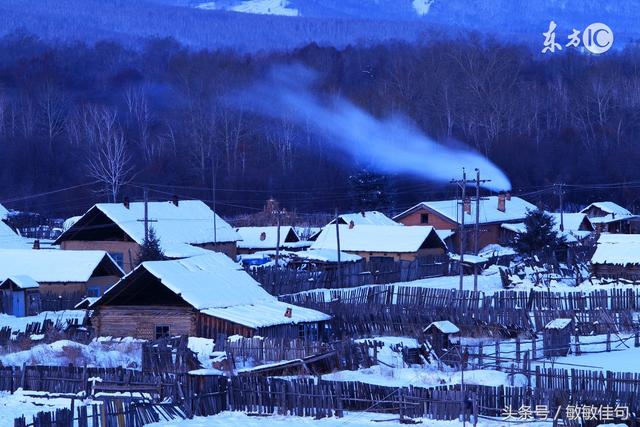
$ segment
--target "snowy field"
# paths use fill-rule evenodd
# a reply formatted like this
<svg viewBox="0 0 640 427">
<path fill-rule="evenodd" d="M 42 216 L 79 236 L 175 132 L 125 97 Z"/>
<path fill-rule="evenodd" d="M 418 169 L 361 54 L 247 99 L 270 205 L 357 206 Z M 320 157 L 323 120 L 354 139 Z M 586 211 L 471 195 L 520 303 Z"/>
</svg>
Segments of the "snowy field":
<svg viewBox="0 0 640 427">
<path fill-rule="evenodd" d="M 58 322 L 64 322 L 68 320 L 76 320 L 81 324 L 86 312 L 85 310 L 67 310 L 63 311 L 59 311 L 53 312 L 49 311 L 43 312 L 35 316 L 19 317 L 0 313 L 0 328 L 9 326 L 14 332 L 19 331 L 24 331 L 27 325 L 31 323 L 41 323 L 46 320 L 50 320 L 55 324 Z"/>
<path fill-rule="evenodd" d="M 49 412 L 61 408 L 71 408 L 71 399 L 53 396 L 41 392 L 17 390 L 14 394 L 0 390 L 0 427 L 6 427 L 13 426 L 13 420 L 23 415 L 27 418 L 27 423 L 31 422 L 30 418 L 40 412 Z M 76 399 L 74 403 L 76 407 L 81 405 L 100 404 L 100 401 L 84 400 L 86 401 Z"/>
<path fill-rule="evenodd" d="M 227 427 L 233 425 L 247 427 L 286 427 L 297 426 L 320 427 L 380 427 L 396 425 L 400 425 L 397 415 L 390 415 L 370 413 L 348 413 L 342 418 L 326 418 L 318 420 L 311 418 L 278 416 L 260 417 L 251 416 L 238 412 L 224 412 L 215 416 L 209 417 L 197 417 L 191 420 L 178 420 L 149 424 L 150 427 L 170 426 L 177 427 Z M 462 426 L 463 422 L 455 421 L 437 421 L 424 419 L 420 425 L 426 427 L 455 427 Z M 478 427 L 502 427 L 520 425 L 516 423 L 483 419 L 478 422 Z M 527 422 L 526 427 L 550 427 L 552 422 Z M 473 425 L 467 422 L 467 426 Z"/>
</svg>

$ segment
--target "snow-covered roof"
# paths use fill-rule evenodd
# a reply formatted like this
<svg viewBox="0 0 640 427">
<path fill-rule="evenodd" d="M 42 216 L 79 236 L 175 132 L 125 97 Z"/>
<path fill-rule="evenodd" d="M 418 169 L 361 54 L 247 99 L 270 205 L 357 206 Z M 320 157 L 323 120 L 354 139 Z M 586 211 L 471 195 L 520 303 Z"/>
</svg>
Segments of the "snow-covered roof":
<svg viewBox="0 0 640 427">
<path fill-rule="evenodd" d="M 291 256 L 311 261 L 328 262 L 337 262 L 337 250 L 325 249 L 308 249 L 310 250 L 295 252 Z M 340 262 L 354 262 L 358 261 L 362 259 L 360 256 L 353 254 L 346 253 L 341 251 L 340 256 Z"/>
<path fill-rule="evenodd" d="M 441 230 L 435 230 L 438 236 L 444 241 L 455 234 L 456 231 L 455 230 L 443 229 Z"/>
<path fill-rule="evenodd" d="M 515 255 L 516 251 L 512 248 L 507 246 L 502 246 L 498 244 L 490 244 L 482 248 L 479 252 L 479 256 L 489 258 L 500 256 L 508 256 Z"/>
<path fill-rule="evenodd" d="M 431 226 L 389 226 L 357 225 L 351 229 L 348 225 L 339 225 L 340 243 L 340 251 L 355 252 L 377 252 L 400 253 L 410 253 L 417 252 L 426 240 L 431 236 L 435 237 L 445 248 L 446 246 Z M 324 249 L 337 250 L 337 240 L 335 227 L 326 227 L 320 234 L 317 239 L 312 245 L 310 249 Z"/>
<path fill-rule="evenodd" d="M 471 254 L 466 254 L 464 255 L 463 264 L 471 265 L 475 265 L 477 264 L 479 265 L 488 262 L 488 258 Z M 449 256 L 450 259 L 456 261 L 460 261 L 460 255 L 455 253 L 450 253 Z"/>
<path fill-rule="evenodd" d="M 28 243 L 26 240 L 17 234 L 5 223 L 0 219 L 0 249 L 29 249 Z"/>
<path fill-rule="evenodd" d="M 339 218 L 344 221 L 344 223 L 348 224 L 352 221 L 354 225 L 381 225 L 402 226 L 403 224 L 398 223 L 384 214 L 378 211 L 362 211 L 364 212 L 352 213 L 348 213 L 340 215 L 339 214 Z M 335 224 L 335 219 L 328 223 L 331 224 Z"/>
<path fill-rule="evenodd" d="M 331 316 L 315 310 L 289 304 L 281 302 L 274 298 L 273 300 L 258 302 L 254 304 L 238 305 L 229 307 L 213 308 L 202 310 L 202 313 L 218 318 L 224 319 L 234 323 L 240 324 L 250 328 L 266 327 L 280 324 L 293 323 L 326 321 L 331 319 Z M 286 317 L 285 314 L 290 307 L 291 311 L 291 317 Z"/>
<path fill-rule="evenodd" d="M 170 201 L 148 203 L 148 217 L 162 247 L 169 243 L 182 243 L 199 244 L 210 243 L 214 241 L 214 215 L 216 219 L 216 242 L 234 242 L 241 239 L 237 232 L 226 222 L 216 214 L 203 202 L 199 200 L 180 200 L 177 205 Z M 96 209 L 102 212 L 136 242 L 140 244 L 144 241 L 144 202 L 130 202 L 128 208 L 122 203 L 103 203 L 94 205 L 85 215 Z M 64 240 L 67 234 L 77 228 L 72 226 L 59 237 L 58 241 Z M 76 227 L 81 221 L 76 222 Z"/>
<path fill-rule="evenodd" d="M 18 288 L 23 289 L 32 289 L 39 288 L 39 284 L 34 279 L 27 275 L 14 275 L 7 278 L 0 285 L 1 289 L 7 281 L 11 280 Z"/>
<path fill-rule="evenodd" d="M 563 236 L 566 243 L 574 243 L 578 241 L 577 236 L 581 239 L 589 235 L 590 231 L 574 230 L 566 227 L 564 231 L 560 231 L 560 227 L 559 220 L 556 220 L 553 228 L 557 235 Z M 511 231 L 517 234 L 526 233 L 526 225 L 522 222 L 520 223 L 505 223 L 501 224 L 501 228 Z"/>
<path fill-rule="evenodd" d="M 129 277 L 144 269 L 155 277 L 166 287 L 196 309 L 204 313 L 239 323 L 251 327 L 258 327 L 307 321 L 327 320 L 331 317 L 314 310 L 306 309 L 282 303 L 268 293 L 247 273 L 243 269 L 224 254 L 210 251 L 209 253 L 179 260 L 144 262 L 107 291 L 92 307 L 100 305 L 101 301 L 107 301 L 118 288 L 125 285 Z M 283 317 L 287 307 L 293 307 L 293 313 L 299 312 L 296 318 Z M 275 316 L 276 311 L 283 316 Z"/>
<path fill-rule="evenodd" d="M 178 243 L 172 242 L 162 243 L 161 241 L 161 247 L 164 254 L 167 258 L 185 258 L 208 253 L 210 251 L 206 249 L 188 244 L 189 243 Z"/>
<path fill-rule="evenodd" d="M 124 274 L 111 258 L 105 251 L 91 250 L 43 250 L 18 249 L 14 250 L 0 250 L 0 280 L 17 275 L 27 275 L 39 283 L 56 282 L 86 282 L 104 259 L 112 264 L 112 268 L 120 274 Z"/>
<path fill-rule="evenodd" d="M 278 226 L 265 226 L 263 227 L 240 227 L 236 229 L 242 240 L 237 243 L 238 248 L 249 249 L 265 249 L 278 247 Z M 290 244 L 285 241 L 289 233 L 293 233 L 295 242 L 299 240 L 299 239 L 294 228 L 290 226 L 280 226 L 280 247 Z"/>
<path fill-rule="evenodd" d="M 545 329 L 548 329 L 561 330 L 568 326 L 572 321 L 572 319 L 570 318 L 559 318 L 553 320 L 546 324 Z"/>
<path fill-rule="evenodd" d="M 82 218 L 82 216 L 80 215 L 78 216 L 73 216 L 69 218 L 66 219 L 63 223 L 63 231 L 65 231 L 72 227 L 78 220 Z"/>
<path fill-rule="evenodd" d="M 429 330 L 432 327 L 436 328 L 442 332 L 442 333 L 449 334 L 454 334 L 459 332 L 459 328 L 454 324 L 451 322 L 447 320 L 442 320 L 444 321 L 439 321 L 433 322 L 428 326 L 425 329 L 425 331 Z"/>
<path fill-rule="evenodd" d="M 508 200 L 505 199 L 505 212 L 498 210 L 498 196 L 483 197 L 480 203 L 480 223 L 489 223 L 513 221 L 521 220 L 525 218 L 528 211 L 536 209 L 536 206 L 521 198 L 513 196 Z M 462 208 L 460 200 L 454 199 L 453 200 L 433 201 L 426 201 L 418 204 L 393 218 L 397 220 L 418 209 L 423 208 L 434 211 L 443 216 L 456 223 L 461 223 Z M 465 214 L 465 224 L 475 224 L 476 211 L 476 205 L 473 201 L 470 205 L 470 214 Z"/>
<path fill-rule="evenodd" d="M 584 231 L 579 229 L 585 220 L 589 221 L 587 215 L 583 213 L 562 213 L 562 220 L 565 231 Z M 559 229 L 561 221 L 561 213 L 546 212 L 554 218 L 555 222 L 555 226 Z"/>
<path fill-rule="evenodd" d="M 3 220 L 7 219 L 9 212 L 7 208 L 5 208 L 1 203 L 0 205 L 0 221 Z"/>
<path fill-rule="evenodd" d="M 616 216 L 616 217 L 621 216 L 631 216 L 632 214 L 630 211 L 614 202 L 608 201 L 603 201 L 601 202 L 596 202 L 592 203 L 581 211 L 581 213 L 585 213 L 589 211 L 593 207 L 597 208 L 608 214 L 612 214 Z"/>
<path fill-rule="evenodd" d="M 612 264 L 619 265 L 640 264 L 640 234 L 611 234 L 603 233 L 599 237 L 595 251 L 591 259 L 592 264 Z"/>
</svg>

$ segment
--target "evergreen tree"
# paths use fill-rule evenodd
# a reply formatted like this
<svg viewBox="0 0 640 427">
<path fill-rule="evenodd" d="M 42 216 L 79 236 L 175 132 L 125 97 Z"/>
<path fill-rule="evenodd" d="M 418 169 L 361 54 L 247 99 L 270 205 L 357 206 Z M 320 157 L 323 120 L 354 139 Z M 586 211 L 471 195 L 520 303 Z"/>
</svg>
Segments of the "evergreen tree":
<svg viewBox="0 0 640 427">
<path fill-rule="evenodd" d="M 553 217 L 542 210 L 537 209 L 528 212 L 524 221 L 526 231 L 516 236 L 513 246 L 516 251 L 522 255 L 534 255 L 544 250 L 554 250 L 565 243 L 564 237 L 558 235 L 554 229 L 555 221 Z"/>
<path fill-rule="evenodd" d="M 161 247 L 159 238 L 157 236 L 153 227 L 149 227 L 148 236 L 143 242 L 138 260 L 138 264 L 147 261 L 155 261 L 162 260 L 166 259 Z"/>
</svg>

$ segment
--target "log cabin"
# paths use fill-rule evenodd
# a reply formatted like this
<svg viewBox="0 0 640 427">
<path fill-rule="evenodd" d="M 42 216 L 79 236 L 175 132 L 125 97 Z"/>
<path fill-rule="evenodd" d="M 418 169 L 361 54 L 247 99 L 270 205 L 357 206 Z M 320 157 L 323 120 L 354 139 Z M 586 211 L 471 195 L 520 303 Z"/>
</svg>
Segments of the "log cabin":
<svg viewBox="0 0 640 427">
<path fill-rule="evenodd" d="M 586 214 L 598 233 L 611 233 L 634 234 L 640 233 L 640 216 L 632 214 L 629 210 L 613 202 L 608 201 L 594 202 L 580 212 Z"/>
<path fill-rule="evenodd" d="M 395 261 L 413 261 L 417 258 L 431 256 L 438 256 L 447 254 L 447 246 L 438 235 L 433 227 L 414 227 L 371 225 L 338 225 L 340 238 L 339 243 L 340 251 L 357 255 L 368 261 L 373 260 L 387 259 Z M 312 250 L 322 249 L 329 250 L 337 250 L 337 243 L 336 226 L 325 227 L 311 247 Z"/>
<path fill-rule="evenodd" d="M 180 200 L 174 199 L 173 201 L 157 202 L 147 202 L 149 225 L 153 227 L 165 255 L 169 258 L 180 258 L 201 254 L 205 250 L 222 252 L 232 258 L 236 257 L 236 242 L 241 238 L 232 227 L 215 213 L 204 202 L 197 200 Z M 124 203 L 104 203 L 95 205 L 66 229 L 55 242 L 64 250 L 102 250 L 108 252 L 127 274 L 135 267 L 145 235 L 144 220 L 145 202 L 130 202 L 125 199 Z"/>
<path fill-rule="evenodd" d="M 4 280 L 10 277 L 24 275 L 29 276 L 39 284 L 39 290 L 42 298 L 70 299 L 68 308 L 72 308 L 86 296 L 99 296 L 122 277 L 124 273 L 109 255 L 103 251 L 75 251 L 14 249 L 0 250 L 0 280 Z"/>
<path fill-rule="evenodd" d="M 237 264 L 221 253 L 209 253 L 179 260 L 143 262 L 89 307 L 93 310 L 91 321 L 99 336 L 134 337 L 144 339 L 155 339 L 170 335 L 185 335 L 217 339 L 219 335 L 232 335 L 295 338 L 318 338 L 323 336 L 325 323 L 331 317 L 318 311 L 280 302 L 261 288 L 259 284 Z"/>
<path fill-rule="evenodd" d="M 404 225 L 395 221 L 379 211 L 363 211 L 355 213 L 346 213 L 339 215 L 337 219 L 335 218 L 329 222 L 326 226 L 310 235 L 309 240 L 314 241 L 316 240 L 324 228 L 335 225 L 336 221 L 341 225 L 349 225 L 353 226 L 360 225 L 372 225 L 395 226 L 399 226 Z"/>
<path fill-rule="evenodd" d="M 596 278 L 615 279 L 623 279 L 636 281 L 640 280 L 640 235 L 636 234 L 601 234 L 598 239 L 596 249 L 591 259 L 591 265 L 592 273 Z"/>
<path fill-rule="evenodd" d="M 459 200 L 428 201 L 420 203 L 394 217 L 394 220 L 409 226 L 431 226 L 438 230 L 450 230 L 456 233 L 451 236 L 453 244 L 449 249 L 453 251 L 459 251 L 462 235 L 459 231 L 462 221 L 462 216 L 464 211 L 464 230 L 467 242 L 473 242 L 473 234 L 476 218 L 476 204 L 468 199 L 464 204 Z M 479 235 L 478 250 L 492 244 L 505 243 L 501 241 L 502 232 L 501 225 L 505 223 L 520 223 L 524 221 L 528 211 L 535 210 L 536 206 L 520 198 L 501 193 L 497 196 L 484 197 L 480 202 L 479 217 Z"/>
</svg>

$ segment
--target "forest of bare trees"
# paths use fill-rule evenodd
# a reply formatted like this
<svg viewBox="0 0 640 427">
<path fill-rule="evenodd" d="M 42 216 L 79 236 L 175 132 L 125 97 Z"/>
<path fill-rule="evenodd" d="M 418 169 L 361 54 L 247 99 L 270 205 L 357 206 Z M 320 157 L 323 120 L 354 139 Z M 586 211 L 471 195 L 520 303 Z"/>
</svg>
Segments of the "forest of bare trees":
<svg viewBox="0 0 640 427">
<path fill-rule="evenodd" d="M 575 186 L 566 199 L 576 205 L 598 197 L 614 198 L 634 209 L 640 208 L 638 185 L 640 118 L 640 51 L 635 47 L 595 57 L 568 52 L 550 56 L 540 55 L 524 47 L 477 39 L 432 41 L 428 44 L 387 43 L 378 46 L 337 49 L 312 45 L 286 53 L 242 55 L 224 51 L 192 51 L 169 39 L 150 40 L 138 51 L 107 40 L 90 46 L 79 43 L 49 44 L 21 31 L 0 39 L 0 203 L 19 209 L 37 209 L 60 217 L 81 211 L 97 201 L 118 200 L 125 194 L 138 197 L 149 184 L 152 197 L 182 196 L 210 199 L 213 172 L 217 183 L 220 210 L 230 213 L 260 208 L 270 195 L 279 199 L 286 208 L 307 211 L 355 208 L 353 176 L 362 176 L 366 167 L 336 152 L 308 128 L 285 120 L 266 119 L 225 101 L 229 94 L 264 77 L 272 65 L 298 62 L 319 71 L 322 78 L 316 89 L 325 96 L 340 94 L 377 116 L 406 115 L 428 135 L 440 141 L 458 140 L 471 146 L 501 166 L 513 182 L 515 193 L 535 193 L 530 198 L 553 205 L 553 193 L 536 191 L 557 182 L 574 184 L 629 183 L 614 190 Z M 384 182 L 382 201 L 399 209 L 422 198 L 451 195 L 449 188 L 404 177 L 373 177 L 370 182 Z M 35 199 L 22 197 L 83 184 L 89 185 Z"/>
</svg>

